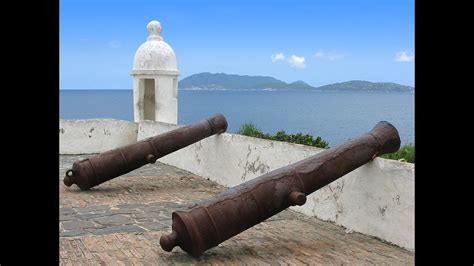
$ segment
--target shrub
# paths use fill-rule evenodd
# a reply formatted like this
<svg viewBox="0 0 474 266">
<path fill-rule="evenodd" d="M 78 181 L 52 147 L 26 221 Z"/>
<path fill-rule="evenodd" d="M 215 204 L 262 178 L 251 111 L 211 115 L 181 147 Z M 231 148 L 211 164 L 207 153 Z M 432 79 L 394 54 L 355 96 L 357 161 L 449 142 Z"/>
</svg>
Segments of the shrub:
<svg viewBox="0 0 474 266">
<path fill-rule="evenodd" d="M 403 146 L 396 152 L 382 155 L 381 157 L 383 158 L 396 160 L 400 160 L 412 163 L 415 163 L 415 148 L 414 144 L 408 144 Z"/>
<path fill-rule="evenodd" d="M 246 123 L 244 123 L 240 128 L 237 133 L 242 135 L 255 137 L 262 138 L 263 134 L 264 135 L 261 129 L 257 128 L 257 126 L 250 122 Z"/>
<path fill-rule="evenodd" d="M 237 132 L 237 134 L 271 140 L 281 141 L 300 144 L 322 148 L 328 148 L 328 142 L 324 140 L 319 136 L 314 139 L 313 135 L 300 133 L 294 134 L 288 134 L 283 130 L 278 131 L 275 135 L 271 135 L 267 133 L 263 133 L 258 127 L 251 122 L 248 122 L 243 124 Z"/>
<path fill-rule="evenodd" d="M 271 140 L 288 142 L 300 144 L 322 148 L 329 148 L 328 142 L 324 140 L 318 136 L 315 139 L 312 135 L 299 133 L 295 134 L 288 134 L 283 130 L 278 131 L 275 135 L 271 135 L 267 133 L 261 132 L 263 131 L 251 122 L 245 122 L 240 128 L 237 132 L 237 134 Z M 414 144 L 408 144 L 403 146 L 396 152 L 388 154 L 385 154 L 379 157 L 388 159 L 406 161 L 406 162 L 415 163 L 415 148 Z"/>
</svg>

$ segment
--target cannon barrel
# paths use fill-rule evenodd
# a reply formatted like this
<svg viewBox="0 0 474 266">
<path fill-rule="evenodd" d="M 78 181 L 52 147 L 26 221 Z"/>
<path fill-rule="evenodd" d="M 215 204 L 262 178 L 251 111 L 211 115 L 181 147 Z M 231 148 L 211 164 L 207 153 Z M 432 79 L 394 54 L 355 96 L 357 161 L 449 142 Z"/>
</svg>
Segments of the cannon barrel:
<svg viewBox="0 0 474 266">
<path fill-rule="evenodd" d="M 400 146 L 400 140 L 397 129 L 388 122 L 381 121 L 370 132 L 366 133 L 335 148 L 325 150 L 307 158 L 287 166 L 272 171 L 227 190 L 210 199 L 202 201 L 186 209 L 172 212 L 172 234 L 161 236 L 160 243 L 162 249 L 169 252 L 176 246 L 180 246 L 183 250 L 195 257 L 199 256 L 206 250 L 213 247 L 291 206 L 302 205 L 306 202 L 306 196 L 337 179 L 370 161 L 378 155 L 397 151 Z"/>
<path fill-rule="evenodd" d="M 228 125 L 226 120 L 223 115 L 218 114 L 197 123 L 189 125 L 149 138 L 145 139 L 133 144 L 121 147 L 101 153 L 97 155 L 74 163 L 71 169 L 67 171 L 63 181 L 66 186 L 70 186 L 75 183 L 81 190 L 86 190 L 119 176 L 127 173 L 149 163 L 155 163 L 157 159 L 187 146 L 215 134 L 225 132 Z"/>
</svg>

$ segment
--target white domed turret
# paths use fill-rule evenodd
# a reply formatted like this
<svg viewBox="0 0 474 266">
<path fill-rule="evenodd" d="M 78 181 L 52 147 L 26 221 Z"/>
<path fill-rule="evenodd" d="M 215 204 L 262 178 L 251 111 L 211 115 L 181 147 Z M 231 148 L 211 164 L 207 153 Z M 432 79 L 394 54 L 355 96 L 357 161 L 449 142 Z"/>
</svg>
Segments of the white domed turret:
<svg viewBox="0 0 474 266">
<path fill-rule="evenodd" d="M 177 123 L 177 93 L 178 85 L 177 78 L 179 74 L 177 66 L 176 56 L 172 48 L 163 39 L 160 35 L 162 30 L 160 22 L 156 21 L 151 21 L 147 26 L 149 35 L 146 41 L 137 50 L 134 57 L 133 69 L 131 74 L 134 78 L 134 119 L 136 123 L 142 120 L 152 120 L 165 122 L 175 124 Z"/>
<path fill-rule="evenodd" d="M 146 42 L 141 45 L 137 50 L 135 54 L 134 61 L 133 70 L 172 70 L 177 71 L 177 65 L 176 58 L 175 54 L 173 50 L 163 39 L 160 35 L 162 30 L 160 22 L 156 21 L 151 21 L 147 26 L 148 31 L 149 35 Z"/>
</svg>

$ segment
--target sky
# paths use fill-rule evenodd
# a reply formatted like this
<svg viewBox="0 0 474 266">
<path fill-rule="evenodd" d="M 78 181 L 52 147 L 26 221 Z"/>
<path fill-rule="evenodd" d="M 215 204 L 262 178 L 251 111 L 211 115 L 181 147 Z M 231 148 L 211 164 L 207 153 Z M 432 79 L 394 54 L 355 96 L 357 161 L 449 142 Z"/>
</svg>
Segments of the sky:
<svg viewBox="0 0 474 266">
<path fill-rule="evenodd" d="M 136 49 L 145 41 L 148 35 L 146 25 L 152 20 L 159 20 L 163 29 L 161 35 L 173 49 L 177 57 L 180 79 L 202 72 L 271 76 L 286 82 L 301 80 L 316 86 L 352 80 L 365 80 L 375 82 L 393 82 L 414 87 L 414 0 L 276 0 L 270 1 L 260 0 L 194 0 L 60 0 L 60 89 L 132 89 L 132 78 L 130 74 Z"/>
</svg>

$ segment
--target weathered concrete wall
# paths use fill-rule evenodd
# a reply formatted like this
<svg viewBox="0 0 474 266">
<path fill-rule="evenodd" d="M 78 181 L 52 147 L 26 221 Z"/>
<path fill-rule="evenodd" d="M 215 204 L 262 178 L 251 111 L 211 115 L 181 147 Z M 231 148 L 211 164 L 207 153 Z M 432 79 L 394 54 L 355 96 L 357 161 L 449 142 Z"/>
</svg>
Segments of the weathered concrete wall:
<svg viewBox="0 0 474 266">
<path fill-rule="evenodd" d="M 60 145 L 60 154 L 87 154 L 98 153 L 118 147 L 136 142 L 138 124 L 127 121 L 111 119 L 97 119 L 75 120 L 60 119 L 59 131 Z"/>
<path fill-rule="evenodd" d="M 272 170 L 297 161 L 323 150 L 322 149 L 301 145 L 291 144 L 283 142 L 271 141 L 234 134 L 222 133 L 224 134 L 212 136 L 164 157 L 159 160 L 163 162 L 194 173 L 210 179 L 226 186 L 234 186 Z M 139 122 L 138 135 L 138 141 L 176 128 L 176 126 L 168 124 L 149 121 Z"/>
<path fill-rule="evenodd" d="M 376 158 L 376 159 L 310 195 L 305 206 L 291 208 L 307 215 L 334 222 L 347 228 L 348 232 L 353 231 L 377 237 L 410 250 L 414 250 L 414 164 Z M 295 162 L 322 151 L 318 148 L 300 145 L 254 138 L 233 134 L 223 133 L 203 140 L 164 157 L 160 161 L 191 172 L 229 187 L 234 186 L 273 170 Z M 180 126 L 154 121 L 142 121 L 138 124 L 120 120 L 99 119 L 101 120 L 60 120 L 60 154 L 80 154 L 97 153 L 169 131 Z"/>
<path fill-rule="evenodd" d="M 374 161 L 363 166 L 310 195 L 305 205 L 291 208 L 307 215 L 330 221 L 348 228 L 348 232 L 353 231 L 375 236 L 410 250 L 414 250 L 414 164 L 376 158 Z M 295 162 L 322 151 L 318 148 L 300 145 L 254 138 L 233 134 L 224 133 L 220 135 L 210 137 L 160 159 L 160 161 L 191 172 L 229 187 L 234 186 L 273 170 Z M 138 136 L 139 140 L 174 129 L 174 125 L 147 121 L 139 123 Z"/>
<path fill-rule="evenodd" d="M 414 164 L 376 158 L 375 160 L 359 168 L 312 194 L 305 205 L 292 208 L 310 216 L 316 216 L 321 219 L 332 221 L 347 228 L 349 232 L 354 231 L 377 237 L 410 250 L 414 250 Z"/>
</svg>

